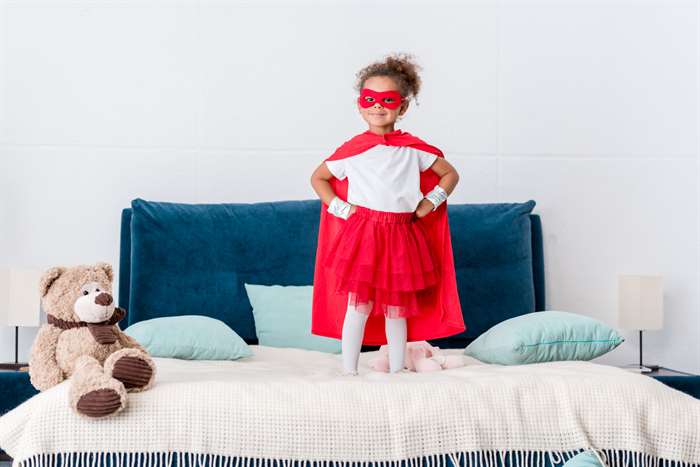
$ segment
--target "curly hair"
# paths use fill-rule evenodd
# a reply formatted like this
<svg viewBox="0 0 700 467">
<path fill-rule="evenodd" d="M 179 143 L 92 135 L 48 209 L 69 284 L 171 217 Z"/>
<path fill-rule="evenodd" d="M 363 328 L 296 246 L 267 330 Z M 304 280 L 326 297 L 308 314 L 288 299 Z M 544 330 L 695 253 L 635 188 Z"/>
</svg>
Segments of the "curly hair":
<svg viewBox="0 0 700 467">
<path fill-rule="evenodd" d="M 356 91 L 360 92 L 363 87 L 366 80 L 375 76 L 386 76 L 394 79 L 403 98 L 408 100 L 416 97 L 420 90 L 421 84 L 421 79 L 418 73 L 422 68 L 415 62 L 411 54 L 403 53 L 394 53 L 386 56 L 383 61 L 377 61 L 361 69 L 356 75 L 357 80 L 355 87 Z"/>
</svg>

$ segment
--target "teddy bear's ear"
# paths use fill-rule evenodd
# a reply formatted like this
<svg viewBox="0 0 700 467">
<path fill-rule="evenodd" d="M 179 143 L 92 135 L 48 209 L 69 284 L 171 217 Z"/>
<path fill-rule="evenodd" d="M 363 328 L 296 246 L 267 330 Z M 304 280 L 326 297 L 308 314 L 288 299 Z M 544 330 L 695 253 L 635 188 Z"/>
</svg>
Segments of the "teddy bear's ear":
<svg viewBox="0 0 700 467">
<path fill-rule="evenodd" d="M 40 297 L 44 297 L 47 293 L 54 281 L 60 277 L 64 273 L 66 269 L 65 267 L 52 267 L 46 271 L 40 279 L 39 288 Z"/>
<path fill-rule="evenodd" d="M 98 270 L 100 269 L 104 271 L 107 276 L 109 281 L 112 282 L 113 280 L 113 269 L 111 265 L 111 264 L 104 262 L 99 262 L 95 264 Z"/>
</svg>

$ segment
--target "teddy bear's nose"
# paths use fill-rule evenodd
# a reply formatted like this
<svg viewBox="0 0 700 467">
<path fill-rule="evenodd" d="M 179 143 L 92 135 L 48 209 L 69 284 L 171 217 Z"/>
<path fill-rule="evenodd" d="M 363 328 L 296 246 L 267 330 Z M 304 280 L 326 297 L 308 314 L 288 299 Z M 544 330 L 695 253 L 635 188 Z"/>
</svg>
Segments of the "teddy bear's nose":
<svg viewBox="0 0 700 467">
<path fill-rule="evenodd" d="M 95 298 L 95 303 L 102 306 L 107 306 L 111 304 L 113 300 L 111 295 L 103 292 L 103 293 L 98 294 Z"/>
</svg>

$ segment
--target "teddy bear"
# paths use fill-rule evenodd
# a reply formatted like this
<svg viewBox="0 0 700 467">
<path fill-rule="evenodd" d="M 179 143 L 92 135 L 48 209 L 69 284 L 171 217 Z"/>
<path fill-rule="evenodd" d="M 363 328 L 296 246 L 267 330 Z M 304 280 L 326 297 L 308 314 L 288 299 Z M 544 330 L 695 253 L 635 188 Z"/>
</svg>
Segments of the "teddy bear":
<svg viewBox="0 0 700 467">
<path fill-rule="evenodd" d="M 115 306 L 112 294 L 113 271 L 110 264 L 101 262 L 94 265 L 81 265 L 73 267 L 54 267 L 47 270 L 40 279 L 39 287 L 42 309 L 47 315 L 47 324 L 42 325 L 32 346 L 29 362 L 30 382 L 40 391 L 46 390 L 69 378 L 69 403 L 74 410 L 84 416 L 95 418 L 105 417 L 121 411 L 126 405 L 128 392 L 137 392 L 149 389 L 153 384 L 156 371 L 155 365 L 145 349 L 132 338 L 121 331 L 117 324 L 125 316 L 125 311 Z"/>
<path fill-rule="evenodd" d="M 420 372 L 434 371 L 464 366 L 464 361 L 460 355 L 443 355 L 440 351 L 439 347 L 432 346 L 427 341 L 416 341 L 406 343 L 405 360 L 405 368 L 411 371 Z M 369 365 L 373 370 L 381 372 L 389 372 L 388 345 L 382 345 L 379 350 L 378 356 L 369 361 Z"/>
</svg>

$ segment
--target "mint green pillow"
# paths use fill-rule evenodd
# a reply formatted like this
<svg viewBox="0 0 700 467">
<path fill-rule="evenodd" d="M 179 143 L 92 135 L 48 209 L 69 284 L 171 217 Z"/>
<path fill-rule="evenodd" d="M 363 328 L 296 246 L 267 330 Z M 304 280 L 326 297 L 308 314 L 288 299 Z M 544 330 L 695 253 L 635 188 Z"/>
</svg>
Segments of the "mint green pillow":
<svg viewBox="0 0 700 467">
<path fill-rule="evenodd" d="M 585 451 L 578 454 L 567 461 L 562 467 L 604 467 L 592 451 Z"/>
<path fill-rule="evenodd" d="M 138 322 L 128 327 L 124 332 L 130 336 L 147 349 L 152 356 L 190 360 L 233 360 L 254 355 L 241 337 L 222 321 L 210 317 L 195 315 L 183 315 L 185 316 L 162 317 Z"/>
<path fill-rule="evenodd" d="M 616 331 L 598 320 L 579 314 L 561 311 L 540 311 L 519 316 L 500 322 L 481 335 L 466 347 L 464 354 L 475 358 L 483 362 L 509 365 L 568 360 L 591 360 L 612 350 L 625 340 Z"/>
<path fill-rule="evenodd" d="M 288 347 L 320 351 L 330 353 L 341 353 L 341 344 L 339 340 L 311 334 L 311 313 L 313 286 L 298 286 L 262 285 L 243 283 L 253 310 L 256 332 L 259 344 L 276 347 Z"/>
</svg>

